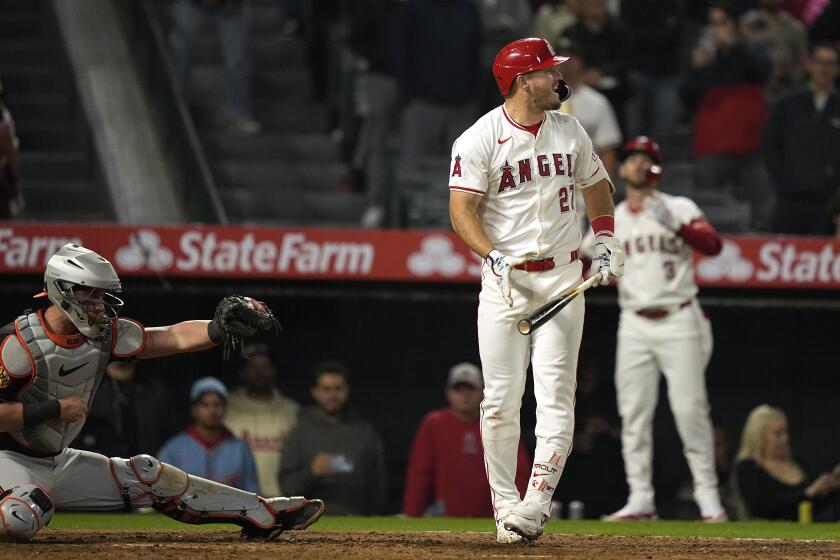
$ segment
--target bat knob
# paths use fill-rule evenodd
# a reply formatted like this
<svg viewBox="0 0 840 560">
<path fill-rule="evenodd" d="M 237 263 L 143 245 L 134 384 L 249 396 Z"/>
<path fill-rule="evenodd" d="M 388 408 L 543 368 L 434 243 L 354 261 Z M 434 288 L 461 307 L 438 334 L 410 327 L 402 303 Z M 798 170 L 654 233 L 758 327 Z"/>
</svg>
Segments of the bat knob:
<svg viewBox="0 0 840 560">
<path fill-rule="evenodd" d="M 517 328 L 520 334 L 525 335 L 530 334 L 531 330 L 531 322 L 526 319 L 522 319 L 517 323 Z"/>
</svg>

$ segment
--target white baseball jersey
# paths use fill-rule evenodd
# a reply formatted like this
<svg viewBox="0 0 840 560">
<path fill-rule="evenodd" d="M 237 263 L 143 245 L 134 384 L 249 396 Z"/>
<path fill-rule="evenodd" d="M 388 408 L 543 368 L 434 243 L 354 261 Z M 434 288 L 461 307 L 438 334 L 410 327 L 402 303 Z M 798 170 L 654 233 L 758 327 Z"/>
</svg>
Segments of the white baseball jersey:
<svg viewBox="0 0 840 560">
<path fill-rule="evenodd" d="M 478 208 L 479 220 L 494 247 L 505 254 L 519 257 L 544 258 L 578 250 L 581 236 L 574 208 L 574 192 L 609 178 L 592 146 L 591 140 L 575 118 L 557 111 L 548 111 L 536 135 L 513 121 L 502 106 L 487 113 L 461 135 L 453 144 L 449 184 L 449 189 L 475 194 L 484 197 Z"/>
<path fill-rule="evenodd" d="M 629 310 L 677 305 L 693 298 L 699 292 L 694 279 L 693 260 L 693 249 L 678 235 L 658 222 L 650 211 L 645 210 L 633 211 L 625 200 L 617 206 L 615 212 L 615 236 L 624 243 L 625 259 L 625 273 L 618 283 L 619 303 L 622 309 Z M 664 201 L 670 211 L 685 225 L 698 220 L 705 220 L 705 216 L 696 204 L 688 198 L 669 195 L 655 190 L 654 195 Z"/>
</svg>

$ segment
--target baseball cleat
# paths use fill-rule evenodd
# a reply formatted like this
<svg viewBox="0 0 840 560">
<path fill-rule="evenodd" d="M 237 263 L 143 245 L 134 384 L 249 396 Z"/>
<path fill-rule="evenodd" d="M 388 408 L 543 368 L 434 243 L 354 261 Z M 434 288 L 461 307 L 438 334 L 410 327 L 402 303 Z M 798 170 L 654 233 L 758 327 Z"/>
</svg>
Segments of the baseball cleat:
<svg viewBox="0 0 840 560">
<path fill-rule="evenodd" d="M 725 511 L 722 511 L 717 514 L 713 515 L 706 515 L 702 516 L 702 521 L 705 523 L 721 523 L 729 521 L 728 516 Z"/>
<path fill-rule="evenodd" d="M 629 504 L 612 514 L 600 517 L 602 521 L 645 521 L 656 520 L 658 517 L 655 508 L 643 508 Z"/>
<path fill-rule="evenodd" d="M 543 532 L 545 524 L 548 518 L 543 512 L 540 504 L 535 501 L 523 501 L 513 507 L 503 521 L 503 527 L 508 530 L 518 534 L 529 541 L 535 540 L 541 536 Z"/>
<path fill-rule="evenodd" d="M 497 527 L 496 539 L 498 544 L 528 544 L 529 541 L 527 540 L 519 534 L 505 528 L 503 524 L 503 520 L 499 520 L 496 525 Z"/>
<path fill-rule="evenodd" d="M 241 531 L 241 537 L 252 540 L 271 540 L 276 538 L 285 530 L 303 530 L 316 522 L 325 511 L 325 503 L 319 499 L 308 500 L 302 497 L 290 498 L 270 498 L 265 500 L 275 513 L 276 524 L 272 527 L 265 529 L 250 525 L 244 526 Z"/>
</svg>

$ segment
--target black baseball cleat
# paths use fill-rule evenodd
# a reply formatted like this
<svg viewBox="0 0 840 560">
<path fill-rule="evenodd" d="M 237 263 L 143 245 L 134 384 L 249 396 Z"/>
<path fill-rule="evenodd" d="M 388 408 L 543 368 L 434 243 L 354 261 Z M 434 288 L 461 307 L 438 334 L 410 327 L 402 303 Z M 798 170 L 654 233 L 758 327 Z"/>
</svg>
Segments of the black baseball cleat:
<svg viewBox="0 0 840 560">
<path fill-rule="evenodd" d="M 295 497 L 291 498 L 270 498 L 265 500 L 275 513 L 276 523 L 273 527 L 265 529 L 250 524 L 242 527 L 241 537 L 251 540 L 271 540 L 277 538 L 283 531 L 292 530 L 303 530 L 316 522 L 326 510 L 323 500 L 317 499 L 308 500 L 302 497 Z"/>
</svg>

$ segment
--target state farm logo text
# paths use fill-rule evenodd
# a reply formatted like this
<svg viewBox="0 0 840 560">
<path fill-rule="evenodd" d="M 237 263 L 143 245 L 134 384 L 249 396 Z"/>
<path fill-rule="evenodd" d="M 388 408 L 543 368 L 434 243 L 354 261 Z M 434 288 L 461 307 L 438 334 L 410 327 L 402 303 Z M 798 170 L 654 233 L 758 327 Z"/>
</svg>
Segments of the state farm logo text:
<svg viewBox="0 0 840 560">
<path fill-rule="evenodd" d="M 180 234 L 175 258 L 156 259 L 156 251 L 170 251 L 159 245 L 147 246 L 146 260 L 157 264 L 157 270 L 162 269 L 160 262 L 169 264 L 168 268 L 173 268 L 179 271 L 266 273 L 278 272 L 293 272 L 303 274 L 369 274 L 373 265 L 375 250 L 371 244 L 363 243 L 309 240 L 303 233 L 290 233 L 283 235 L 279 243 L 269 240 L 257 241 L 253 233 L 248 233 L 237 239 L 220 239 L 216 233 L 191 230 Z M 127 250 L 125 254 L 133 256 L 133 252 Z"/>
<path fill-rule="evenodd" d="M 747 244 L 741 245 L 733 241 L 727 240 L 720 255 L 701 259 L 697 264 L 697 278 L 707 284 L 712 284 L 723 281 L 733 283 L 778 285 L 835 285 L 840 283 L 840 247 L 828 239 L 823 243 L 808 243 L 807 248 L 802 246 L 802 242 L 779 240 L 768 240 L 750 250 Z"/>
</svg>

